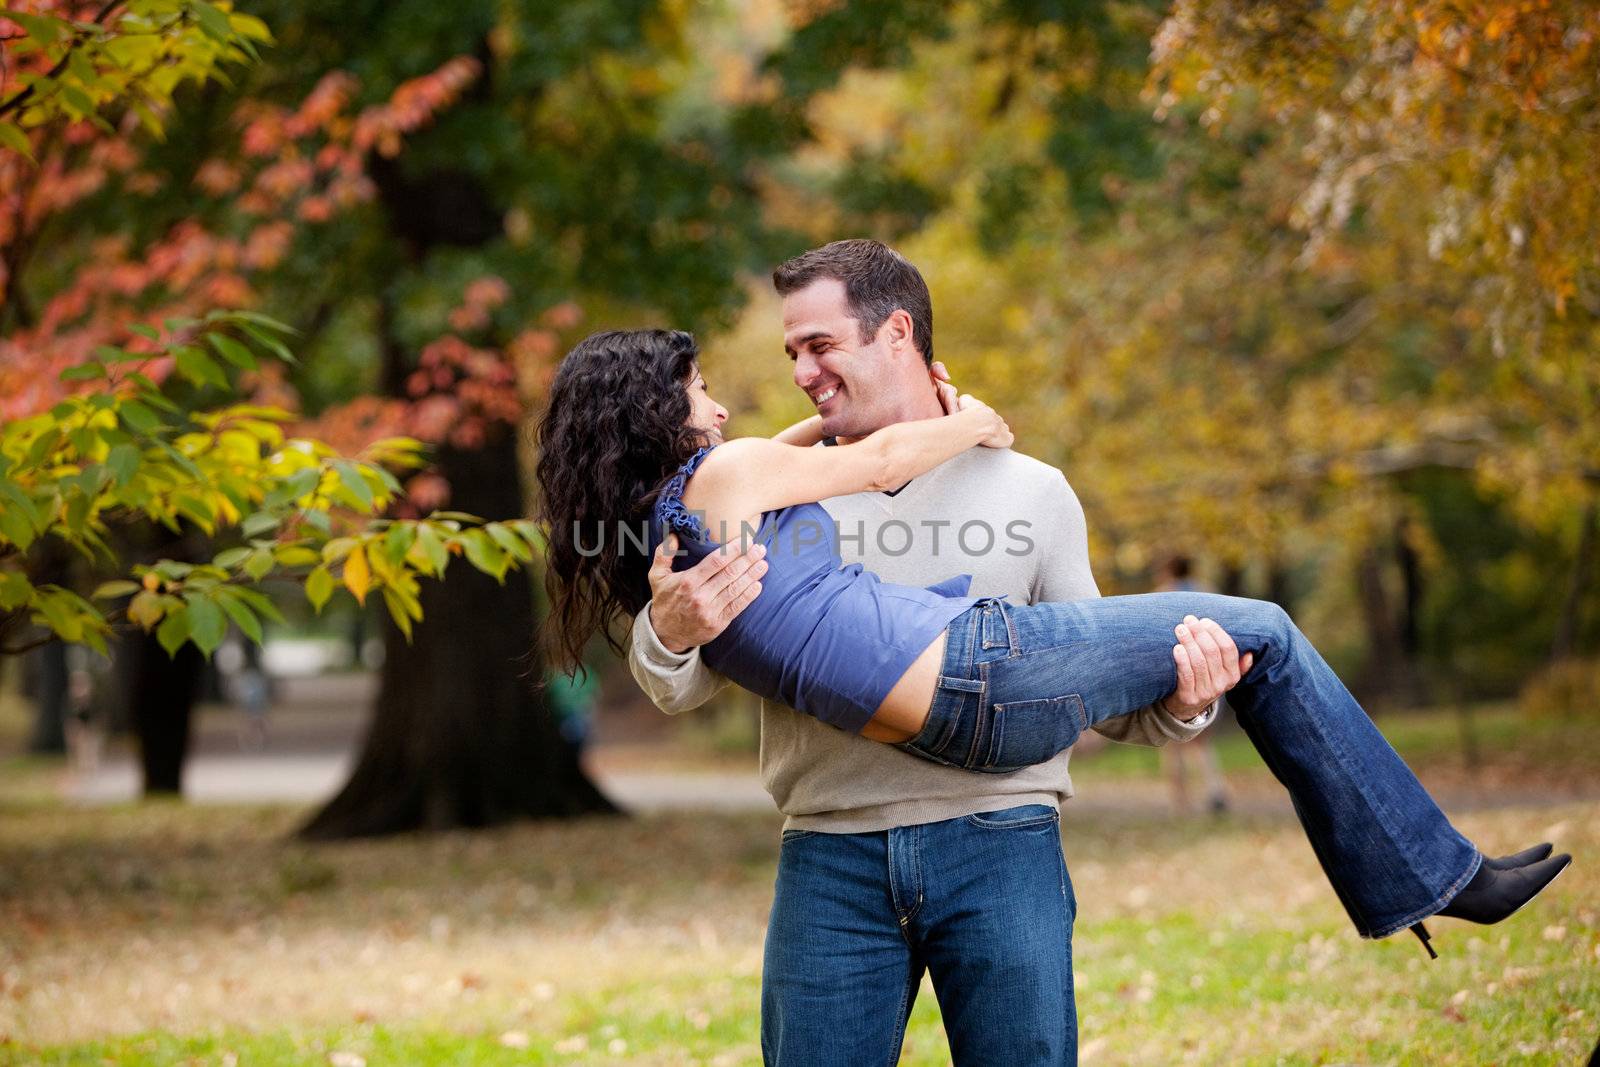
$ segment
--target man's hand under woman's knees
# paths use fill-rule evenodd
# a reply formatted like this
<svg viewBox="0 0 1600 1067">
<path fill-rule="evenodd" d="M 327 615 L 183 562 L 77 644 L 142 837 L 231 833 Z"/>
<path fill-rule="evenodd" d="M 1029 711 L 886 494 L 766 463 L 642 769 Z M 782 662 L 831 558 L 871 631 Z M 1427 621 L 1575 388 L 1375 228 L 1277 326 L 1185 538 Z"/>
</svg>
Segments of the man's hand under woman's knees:
<svg viewBox="0 0 1600 1067">
<path fill-rule="evenodd" d="M 682 571 L 672 571 L 672 562 L 678 547 L 676 535 L 670 535 L 657 550 L 648 575 L 651 591 L 650 624 L 660 642 L 667 650 L 680 654 L 714 640 L 761 592 L 761 578 L 767 571 L 764 545 L 749 543 L 733 543 L 711 553 L 694 566 Z"/>
<path fill-rule="evenodd" d="M 1178 678 L 1178 687 L 1162 701 L 1162 707 L 1179 720 L 1188 720 L 1197 717 L 1218 698 L 1235 686 L 1254 663 L 1253 653 L 1240 654 L 1231 636 L 1215 621 L 1188 615 L 1174 630 L 1177 640 L 1172 651 Z"/>
</svg>

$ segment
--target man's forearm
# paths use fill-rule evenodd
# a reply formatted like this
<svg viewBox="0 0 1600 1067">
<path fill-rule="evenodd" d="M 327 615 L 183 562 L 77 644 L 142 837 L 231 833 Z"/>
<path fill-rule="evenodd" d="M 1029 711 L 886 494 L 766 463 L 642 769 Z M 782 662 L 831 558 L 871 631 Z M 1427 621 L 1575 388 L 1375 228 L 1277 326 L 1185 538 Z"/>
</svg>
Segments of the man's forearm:
<svg viewBox="0 0 1600 1067">
<path fill-rule="evenodd" d="M 1203 712 L 1192 719 L 1182 720 L 1156 703 L 1094 725 L 1092 729 L 1111 740 L 1126 743 L 1160 747 L 1175 741 L 1182 742 L 1194 739 L 1215 721 L 1221 701 L 1214 701 Z"/>
<path fill-rule="evenodd" d="M 665 646 L 654 631 L 647 604 L 635 617 L 628 657 L 630 671 L 641 688 L 659 709 L 669 714 L 676 714 L 701 706 L 727 684 L 727 680 L 704 664 L 696 647 L 679 653 Z"/>
</svg>

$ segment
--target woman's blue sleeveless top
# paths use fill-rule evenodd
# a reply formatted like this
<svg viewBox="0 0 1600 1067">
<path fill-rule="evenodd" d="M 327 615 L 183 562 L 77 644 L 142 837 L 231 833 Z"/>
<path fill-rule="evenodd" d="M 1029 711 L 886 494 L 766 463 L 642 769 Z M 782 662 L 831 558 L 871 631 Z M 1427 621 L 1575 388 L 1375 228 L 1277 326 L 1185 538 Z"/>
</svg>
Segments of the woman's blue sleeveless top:
<svg viewBox="0 0 1600 1067">
<path fill-rule="evenodd" d="M 701 649 L 703 662 L 742 687 L 851 732 L 859 732 L 913 662 L 955 618 L 979 600 L 966 594 L 972 576 L 964 574 L 926 588 L 885 583 L 859 563 L 843 566 L 833 520 L 818 503 L 807 503 L 764 513 L 755 538 L 767 547 L 768 568 L 760 595 L 716 638 Z M 681 500 L 687 481 L 714 446 L 700 448 L 668 481 L 655 503 L 649 528 L 652 552 L 671 531 L 680 537 L 674 570 L 689 568 L 720 546 Z M 728 540 L 737 540 L 740 531 L 730 531 Z"/>
</svg>

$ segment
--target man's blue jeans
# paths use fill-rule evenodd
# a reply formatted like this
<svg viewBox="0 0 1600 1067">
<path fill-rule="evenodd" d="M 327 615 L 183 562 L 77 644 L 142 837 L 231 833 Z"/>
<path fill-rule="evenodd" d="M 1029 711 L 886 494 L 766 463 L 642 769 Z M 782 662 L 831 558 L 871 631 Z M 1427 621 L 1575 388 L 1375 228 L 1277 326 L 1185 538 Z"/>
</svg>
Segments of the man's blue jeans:
<svg viewBox="0 0 1600 1067">
<path fill-rule="evenodd" d="M 930 759 L 977 771 L 1002 772 L 1041 761 L 1070 745 L 1084 728 L 1156 701 L 1176 688 L 1173 624 L 1187 614 L 1215 620 L 1256 662 L 1228 697 L 1239 721 L 1269 768 L 1287 789 L 1315 854 L 1360 935 L 1373 939 L 1387 936 L 1437 912 L 1472 878 L 1482 855 L 1449 821 L 1311 644 L 1275 603 L 1196 592 L 1173 592 L 1018 606 L 988 597 L 952 622 L 930 715 L 920 734 L 900 746 Z"/>
<path fill-rule="evenodd" d="M 898 1061 L 907 1019 L 924 971 L 930 972 L 957 1067 L 1064 1067 L 1077 1061 L 1070 939 L 1076 907 L 1061 849 L 1058 814 L 1052 807 L 1030 805 L 868 834 L 785 831 L 766 945 L 762 995 L 762 1046 L 766 1063 L 778 1067 L 888 1067 Z"/>
</svg>

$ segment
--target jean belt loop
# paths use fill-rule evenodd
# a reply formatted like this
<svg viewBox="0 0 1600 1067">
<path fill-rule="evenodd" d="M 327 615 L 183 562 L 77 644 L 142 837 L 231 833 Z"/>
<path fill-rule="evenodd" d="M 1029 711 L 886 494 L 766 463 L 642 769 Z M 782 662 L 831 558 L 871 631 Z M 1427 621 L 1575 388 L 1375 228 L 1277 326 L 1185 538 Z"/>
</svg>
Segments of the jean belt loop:
<svg viewBox="0 0 1600 1067">
<path fill-rule="evenodd" d="M 970 670 L 981 646 L 981 634 L 984 627 L 985 612 L 979 612 L 966 617 L 963 655 L 961 666 L 963 670 Z"/>
<path fill-rule="evenodd" d="M 1001 597 L 990 597 L 985 600 L 984 608 L 981 619 L 982 624 L 981 647 L 986 652 L 1003 648 L 1009 652 L 1014 645 L 1014 636 L 1011 632 L 1011 623 Z"/>
</svg>

